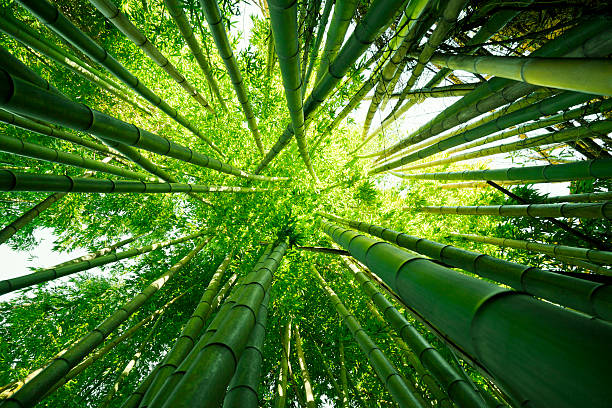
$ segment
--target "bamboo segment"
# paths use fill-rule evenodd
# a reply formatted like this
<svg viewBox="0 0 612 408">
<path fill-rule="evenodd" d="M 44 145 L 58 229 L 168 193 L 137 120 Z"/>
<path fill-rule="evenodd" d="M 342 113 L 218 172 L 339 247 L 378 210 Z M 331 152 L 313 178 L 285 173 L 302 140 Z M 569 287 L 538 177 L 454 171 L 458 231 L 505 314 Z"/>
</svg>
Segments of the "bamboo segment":
<svg viewBox="0 0 612 408">
<path fill-rule="evenodd" d="M 133 314 L 185 265 L 206 245 L 209 239 L 202 239 L 199 244 L 184 257 L 156 280 L 147 286 L 143 291 L 101 323 L 96 328 L 81 339 L 59 358 L 55 359 L 36 376 L 27 383 L 9 399 L 2 403 L 2 408 L 20 408 L 34 406 L 46 393 L 54 385 L 86 356 L 104 341 L 106 337 Z M 200 236 L 205 232 L 201 231 Z"/>
<path fill-rule="evenodd" d="M 518 403 L 528 402 L 534 406 L 576 407 L 586 401 L 595 406 L 605 406 L 612 396 L 612 390 L 599 380 L 608 374 L 608 363 L 602 359 L 612 340 L 612 324 L 534 299 L 528 295 L 503 288 L 468 276 L 436 264 L 430 260 L 413 256 L 389 244 L 374 240 L 323 221 L 323 230 L 384 281 L 408 304 L 423 316 L 428 322 L 455 342 L 467 353 L 474 356 L 504 387 L 522 398 Z M 462 288 L 452 291 L 447 288 Z"/>
<path fill-rule="evenodd" d="M 412 144 L 417 143 L 439 134 L 500 106 L 513 102 L 519 98 L 532 92 L 538 88 L 530 84 L 518 83 L 508 79 L 494 78 L 478 86 L 474 91 L 473 91 L 446 109 L 429 122 L 407 137 L 384 151 L 385 156 L 394 153 Z M 609 23 L 605 18 L 590 21 L 568 31 L 545 44 L 530 55 L 542 57 L 550 57 L 569 56 L 575 54 L 579 57 L 600 57 L 609 54 L 611 45 L 605 40 L 611 34 L 608 30 Z"/>
<path fill-rule="evenodd" d="M 143 181 L 147 181 L 152 178 L 145 174 L 126 169 L 100 161 L 86 158 L 81 155 L 66 152 L 61 150 L 49 148 L 38 144 L 27 142 L 17 138 L 0 134 L 0 151 L 40 160 L 67 165 L 114 175 L 125 178 Z"/>
<path fill-rule="evenodd" d="M 244 351 L 237 366 L 236 371 L 228 387 L 228 390 L 223 403 L 223 408 L 255 408 L 259 407 L 259 395 L 258 390 L 261 380 L 261 373 L 263 361 L 263 348 L 268 311 L 269 291 L 260 306 L 255 326 L 250 336 Z"/>
<path fill-rule="evenodd" d="M 579 140 L 584 138 L 605 136 L 612 131 L 612 120 L 592 121 L 583 126 L 570 128 L 542 135 L 535 136 L 523 139 L 510 143 L 498 145 L 444 158 L 423 163 L 417 163 L 402 168 L 401 171 L 412 170 L 437 166 L 444 164 L 452 163 L 504 153 L 547 145 Z"/>
<path fill-rule="evenodd" d="M 314 111 L 315 111 L 327 97 L 344 76 L 348 70 L 370 45 L 391 22 L 396 13 L 397 0 L 380 0 L 373 4 L 353 32 L 329 67 L 328 71 L 317 83 L 304 104 L 304 116 L 307 123 Z M 260 173 L 280 152 L 289 142 L 293 134 L 293 128 L 289 125 L 255 170 L 256 174 Z"/>
<path fill-rule="evenodd" d="M 296 352 L 297 354 L 303 382 L 306 399 L 306 408 L 316 408 L 316 404 L 314 398 L 310 377 L 308 370 L 306 361 L 302 346 L 302 342 L 301 337 L 299 331 L 299 326 L 296 324 L 293 329 L 293 332 L 295 339 Z"/>
<path fill-rule="evenodd" d="M 612 192 L 593 192 L 595 193 L 572 194 L 568 195 L 556 196 L 552 196 L 546 197 L 543 201 L 546 203 L 573 202 L 582 202 L 605 201 L 612 200 Z"/>
<path fill-rule="evenodd" d="M 223 156 L 221 152 L 208 137 L 203 134 L 174 109 L 147 87 L 105 50 L 75 26 L 61 13 L 57 7 L 44 0 L 19 0 L 20 4 L 30 11 L 33 15 L 59 35 L 81 51 L 90 58 L 101 65 L 145 99 L 203 140 L 216 151 Z"/>
<path fill-rule="evenodd" d="M 478 83 L 465 83 L 463 84 L 453 84 L 453 85 L 424 88 L 412 90 L 407 93 L 407 97 L 423 100 L 429 98 L 441 98 L 463 96 L 475 89 Z M 398 93 L 393 93 L 389 95 L 389 99 L 396 99 L 401 95 Z M 366 96 L 363 100 L 373 100 L 372 96 Z M 389 92 L 388 88 L 385 92 Z"/>
<path fill-rule="evenodd" d="M 279 379 L 277 385 L 277 392 L 274 404 L 275 408 L 286 408 L 288 373 L 290 353 L 291 339 L 291 334 L 292 330 L 291 325 L 291 321 L 290 319 L 284 324 L 283 331 L 281 357 L 279 372 Z"/>
<path fill-rule="evenodd" d="M 115 253 L 84 261 L 64 266 L 39 270 L 33 273 L 10 279 L 0 281 L 0 295 L 12 292 L 16 290 L 42 283 L 75 273 L 90 269 L 110 263 L 140 255 L 154 250 L 182 243 L 201 236 L 204 232 L 202 231 L 184 237 L 128 250 L 119 253 Z"/>
<path fill-rule="evenodd" d="M 311 75 L 314 68 L 315 61 L 317 58 L 324 34 L 326 30 L 327 25 L 332 8 L 334 5 L 334 0 L 326 0 L 324 9 L 319 21 L 315 41 L 309 55 L 308 61 L 308 65 L 305 73 L 303 82 L 302 91 L 303 96 L 307 88 L 310 81 Z"/>
<path fill-rule="evenodd" d="M 348 408 L 348 385 L 347 372 L 345 362 L 344 344 L 341 338 L 339 341 L 339 348 L 340 370 L 340 375 L 342 387 L 340 394 L 341 398 L 342 408 Z M 337 385 L 336 383 L 336 388 L 340 388 Z M 324 355 L 320 352 L 321 356 Z M 333 381 L 335 382 L 335 378 Z"/>
<path fill-rule="evenodd" d="M 209 186 L 197 184 L 179 183 L 147 183 L 139 181 L 121 181 L 105 179 L 93 179 L 54 175 L 44 175 L 28 173 L 19 173 L 0 169 L 0 191 L 26 191 L 49 192 L 96 193 L 145 193 L 149 194 L 172 193 L 202 193 L 217 192 L 252 193 L 269 191 L 265 188 L 227 186 Z"/>
<path fill-rule="evenodd" d="M 483 400 L 461 376 L 443 357 L 408 321 L 388 300 L 377 288 L 375 284 L 351 261 L 343 258 L 343 263 L 368 297 L 378 308 L 392 327 L 406 344 L 409 352 L 408 356 L 411 363 L 415 368 L 419 376 L 433 392 L 437 386 L 436 382 L 430 380 L 434 378 L 441 384 L 451 400 L 460 407 L 483 407 Z M 443 403 L 444 398 L 436 394 L 439 403 Z"/>
<path fill-rule="evenodd" d="M 150 384 L 143 396 L 140 406 L 146 407 L 152 400 L 164 384 L 167 378 L 175 371 L 197 342 L 199 336 L 208 318 L 215 308 L 212 305 L 217 294 L 220 282 L 232 259 L 234 251 L 230 251 L 226 256 L 213 275 L 199 302 L 191 316 L 185 325 L 171 350 L 167 353 L 162 361 L 157 365 L 155 374 L 151 380 Z"/>
<path fill-rule="evenodd" d="M 298 40 L 297 7 L 297 2 L 293 0 L 269 0 L 270 16 L 276 52 L 278 56 L 284 86 L 287 105 L 290 114 L 293 131 L 297 142 L 300 154 L 309 173 L 315 182 L 319 182 L 312 166 L 305 134 L 304 113 L 302 103 L 302 85 L 299 55 L 300 48 Z"/>
<path fill-rule="evenodd" d="M 221 12 L 215 0 L 200 0 L 200 4 L 205 16 L 219 53 L 225 65 L 227 71 L 231 79 L 233 86 L 246 118 L 248 126 L 256 142 L 258 148 L 262 156 L 264 155 L 264 150 L 258 128 L 241 74 L 235 57 L 232 51 L 221 17 Z"/>
<path fill-rule="evenodd" d="M 334 10 L 327 34 L 326 40 L 319 65 L 315 77 L 315 87 L 326 73 L 327 74 L 329 67 L 335 59 L 343 43 L 348 28 L 358 3 L 356 0 L 336 0 Z"/>
<path fill-rule="evenodd" d="M 56 202 L 65 196 L 65 193 L 56 193 L 49 196 L 9 224 L 0 230 L 0 244 L 4 243 L 22 228 L 40 215 L 40 213 L 51 207 Z"/>
<path fill-rule="evenodd" d="M 553 255 L 581 259 L 593 262 L 598 262 L 610 265 L 612 264 L 612 252 L 608 251 L 603 251 L 584 248 L 561 245 L 556 245 L 512 239 L 491 237 L 483 237 L 472 234 L 463 234 L 451 233 L 452 236 L 459 237 L 475 242 L 480 242 L 503 247 L 507 247 L 529 251 L 538 252 Z"/>
<path fill-rule="evenodd" d="M 195 405 L 206 407 L 216 407 L 222 402 L 225 390 L 236 371 L 236 366 L 242 354 L 248 340 L 248 336 L 255 325 L 256 313 L 267 291 L 271 285 L 273 274 L 278 267 L 287 249 L 287 243 L 281 241 L 259 268 L 245 278 L 240 294 L 217 331 L 208 338 L 204 335 L 190 353 L 194 356 L 187 365 L 187 358 L 179 369 L 184 370 L 184 374 L 170 392 L 164 395 L 158 394 L 158 398 L 165 398 L 162 407 L 191 407 Z M 158 402 L 157 398 L 151 406 L 156 407 Z"/>
<path fill-rule="evenodd" d="M 227 107 L 220 93 L 218 85 L 212 73 L 210 65 L 200 46 L 199 42 L 196 38 L 184 12 L 181 6 L 177 0 L 164 0 L 164 1 L 169 13 L 177 25 L 181 34 L 187 43 L 198 64 L 202 70 L 213 93 L 221 105 L 224 111 L 227 111 Z"/>
<path fill-rule="evenodd" d="M 333 290 L 319 273 L 314 266 L 311 265 L 311 270 L 313 274 L 318 280 L 321 286 L 334 306 L 343 323 L 351 332 L 358 345 L 365 355 L 386 389 L 388 390 L 393 400 L 400 408 L 409 407 L 424 407 L 411 391 L 393 364 L 387 358 L 374 342 L 370 338 L 353 315 L 347 309 Z"/>
<path fill-rule="evenodd" d="M 504 284 L 512 288 L 585 313 L 605 320 L 612 321 L 612 289 L 607 285 L 591 282 L 504 260 L 429 240 L 412 236 L 375 225 L 347 220 L 327 214 L 320 213 L 326 218 L 385 240 L 401 247 L 435 259 L 453 267 L 457 267 L 487 279 Z M 495 240 L 495 238 L 451 234 L 451 235 L 484 240 Z M 601 259 L 599 254 L 606 251 L 584 250 L 585 253 L 593 253 L 596 258 Z M 552 251 L 544 253 L 555 253 Z"/>
<path fill-rule="evenodd" d="M 607 178 L 612 178 L 612 159 L 596 159 L 594 160 L 578 161 L 569 163 L 561 164 L 505 168 L 484 170 L 474 170 L 459 172 L 424 173 L 411 175 L 400 173 L 392 173 L 400 177 L 407 179 L 432 180 L 496 180 L 512 182 L 516 180 L 520 184 L 526 184 L 540 182 L 556 182 L 596 178 L 606 179 Z"/>
<path fill-rule="evenodd" d="M 598 59 L 592 58 L 547 58 L 488 56 L 448 55 L 437 53 L 430 58 L 433 63 L 455 70 L 460 70 L 510 79 L 535 85 L 599 95 L 612 96 L 612 61 L 602 58 Z M 585 76 L 589 81 L 584 81 Z"/>
<path fill-rule="evenodd" d="M 612 219 L 612 202 L 607 201 L 602 203 L 575 203 L 553 204 L 508 205 L 478 206 L 427 206 L 423 207 L 418 211 L 427 213 L 442 214 L 469 215 L 491 215 L 513 217 L 551 217 L 558 218 L 563 217 L 565 218 Z"/>
<path fill-rule="evenodd" d="M 575 105 L 580 104 L 592 99 L 592 95 L 570 92 L 565 92 L 560 94 L 502 116 L 493 121 L 485 123 L 472 129 L 467 130 L 458 134 L 442 140 L 430 146 L 381 165 L 373 169 L 372 174 L 384 172 L 430 156 L 455 146 L 478 139 L 498 131 L 502 131 L 508 127 L 523 123 L 526 121 L 540 118 L 542 116 L 554 114 L 561 110 Z"/>
<path fill-rule="evenodd" d="M 90 3 L 101 13 L 120 31 L 131 41 L 136 45 L 154 62 L 161 68 L 192 97 L 203 107 L 211 113 L 214 113 L 214 109 L 195 87 L 190 83 L 144 34 L 129 20 L 127 16 L 123 13 L 109 0 L 90 0 Z M 217 147 L 216 151 L 220 152 Z"/>
<path fill-rule="evenodd" d="M 0 69 L 0 94 L 2 98 L 1 106 L 14 113 L 23 114 L 77 130 L 85 131 L 102 139 L 133 146 L 200 166 L 210 168 L 224 173 L 262 181 L 283 180 L 283 178 L 267 177 L 249 174 L 235 167 L 176 143 L 155 134 L 92 109 L 85 105 L 73 102 L 64 96 L 57 95 L 33 85 Z"/>
</svg>

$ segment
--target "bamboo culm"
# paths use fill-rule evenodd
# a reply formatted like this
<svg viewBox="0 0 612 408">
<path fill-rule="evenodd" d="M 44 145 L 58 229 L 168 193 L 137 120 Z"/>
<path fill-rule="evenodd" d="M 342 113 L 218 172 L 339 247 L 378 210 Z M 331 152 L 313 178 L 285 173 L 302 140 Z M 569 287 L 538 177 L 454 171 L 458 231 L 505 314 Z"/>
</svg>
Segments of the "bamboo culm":
<svg viewBox="0 0 612 408">
<path fill-rule="evenodd" d="M 611 390 L 597 379 L 608 374 L 608 365 L 601 359 L 612 340 L 612 327 L 609 323 L 538 300 L 529 295 L 506 289 L 443 267 L 425 258 L 416 257 L 390 244 L 368 238 L 353 231 L 322 221 L 323 231 L 388 284 L 403 300 L 423 316 L 428 322 L 455 342 L 469 355 L 475 356 L 504 388 L 521 397 L 520 403 L 530 402 L 536 406 L 575 407 L 586 399 L 592 404 L 605 404 L 612 397 Z M 463 288 L 459 291 L 448 291 L 449 287 Z M 532 370 L 535 363 L 540 370 Z M 498 353 L 501 348 L 506 353 Z"/>
</svg>

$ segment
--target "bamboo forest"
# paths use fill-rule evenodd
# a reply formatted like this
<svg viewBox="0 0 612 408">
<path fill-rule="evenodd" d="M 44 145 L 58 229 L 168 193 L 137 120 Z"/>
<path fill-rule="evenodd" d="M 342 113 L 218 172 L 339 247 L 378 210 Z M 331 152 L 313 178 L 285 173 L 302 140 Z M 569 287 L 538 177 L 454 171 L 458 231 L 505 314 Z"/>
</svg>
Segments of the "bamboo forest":
<svg viewBox="0 0 612 408">
<path fill-rule="evenodd" d="M 54 407 L 365 408 L 375 407 L 514 408 L 612 407 L 612 79 L 612 4 L 595 0 L 0 0 L 0 408 Z"/>
</svg>

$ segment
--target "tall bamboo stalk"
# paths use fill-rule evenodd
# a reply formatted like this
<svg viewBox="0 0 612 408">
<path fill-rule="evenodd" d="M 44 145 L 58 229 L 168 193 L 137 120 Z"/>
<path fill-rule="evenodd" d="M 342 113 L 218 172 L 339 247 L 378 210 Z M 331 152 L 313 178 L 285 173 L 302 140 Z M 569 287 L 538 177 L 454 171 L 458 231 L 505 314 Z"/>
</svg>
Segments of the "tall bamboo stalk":
<svg viewBox="0 0 612 408">
<path fill-rule="evenodd" d="M 355 340 L 365 355 L 386 389 L 388 390 L 393 400 L 400 408 L 409 407 L 424 407 L 415 396 L 405 382 L 402 376 L 391 362 L 371 339 L 363 329 L 355 317 L 348 311 L 334 291 L 327 283 L 314 266 L 311 265 L 311 270 L 332 303 L 343 323 L 351 332 Z"/>
<path fill-rule="evenodd" d="M 56 202 L 65 196 L 66 193 L 56 193 L 50 195 L 32 208 L 27 211 L 22 215 L 0 230 L 0 245 L 10 239 L 13 235 L 40 215 L 44 211 L 52 206 Z"/>
<path fill-rule="evenodd" d="M 341 406 L 344 408 L 348 408 L 348 388 L 347 371 L 345 363 L 345 358 L 344 345 L 342 339 L 339 339 L 339 350 L 340 372 L 340 377 L 342 386 L 340 395 L 341 399 Z"/>
<path fill-rule="evenodd" d="M 214 109 L 204 97 L 176 68 L 159 50 L 128 18 L 125 14 L 120 11 L 110 0 L 90 0 L 90 3 L 101 13 L 120 31 L 131 41 L 136 45 L 154 62 L 161 68 L 178 84 L 183 88 L 186 93 L 192 97 L 203 107 L 211 113 L 214 113 Z"/>
<path fill-rule="evenodd" d="M 612 192 L 593 192 L 595 193 L 572 194 L 568 195 L 556 196 L 552 196 L 546 197 L 543 201 L 546 203 L 571 202 L 584 202 L 601 201 L 605 201 L 612 200 Z"/>
<path fill-rule="evenodd" d="M 322 15 L 319 20 L 316 37 L 308 58 L 308 65 L 304 77 L 302 89 L 302 97 L 308 87 L 315 62 L 317 58 L 324 34 L 325 33 L 330 14 L 335 2 L 334 0 L 326 0 Z"/>
<path fill-rule="evenodd" d="M 108 337 L 111 332 L 124 322 L 160 289 L 207 244 L 208 239 L 202 239 L 199 244 L 165 273 L 149 285 L 139 294 L 114 313 L 81 339 L 59 358 L 55 359 L 37 375 L 33 378 L 11 397 L 1 404 L 1 408 L 24 407 L 32 407 L 45 395 L 49 388 L 54 386 L 65 375 Z"/>
<path fill-rule="evenodd" d="M 193 234 L 172 240 L 164 241 L 157 243 L 99 257 L 91 260 L 87 260 L 63 266 L 39 270 L 33 273 L 13 278 L 0 281 L 0 295 L 12 292 L 16 290 L 32 286 L 39 283 L 42 283 L 72 274 L 104 265 L 110 263 L 140 255 L 154 250 L 179 244 L 196 238 L 202 235 L 205 231 L 201 231 Z"/>
<path fill-rule="evenodd" d="M 242 286 L 242 292 L 235 305 L 230 309 L 224 322 L 214 334 L 208 339 L 202 338 L 192 351 L 193 356 L 188 367 L 184 367 L 184 375 L 169 394 L 164 395 L 163 407 L 190 407 L 196 404 L 207 407 L 216 407 L 222 402 L 225 391 L 235 372 L 237 362 L 242 354 L 251 331 L 255 325 L 256 312 L 272 282 L 273 273 L 278 267 L 287 248 L 287 243 L 281 241 L 274 249 L 261 267 L 250 276 L 246 278 Z M 151 406 L 156 408 L 158 399 Z"/>
<path fill-rule="evenodd" d="M 442 86 L 426 88 L 425 87 L 408 92 L 408 97 L 421 99 L 432 98 L 441 98 L 463 96 L 474 90 L 478 83 L 465 83 L 461 84 L 455 84 L 446 86 Z M 390 93 L 389 99 L 395 99 L 399 97 L 400 93 Z M 374 96 L 366 96 L 363 100 L 372 100 Z M 389 93 L 389 88 L 385 92 Z"/>
<path fill-rule="evenodd" d="M 414 251 L 451 266 L 471 272 L 483 278 L 504 284 L 512 288 L 555 303 L 607 320 L 612 322 L 612 308 L 608 305 L 612 303 L 612 299 L 607 293 L 606 285 L 587 281 L 551 272 L 538 268 L 512 262 L 475 252 L 398 232 L 375 225 L 352 221 L 321 213 L 326 218 L 385 240 L 406 249 Z M 610 252 L 593 250 L 583 250 L 583 253 L 591 253 L 598 259 L 602 259 L 600 253 L 606 254 Z M 495 240 L 495 238 L 477 237 L 484 240 Z M 534 243 L 535 246 L 540 245 L 547 248 L 547 245 Z M 453 234 L 467 238 L 468 236 Z"/>
<path fill-rule="evenodd" d="M 281 351 L 281 359 L 279 371 L 279 377 L 277 383 L 277 389 L 274 407 L 276 408 L 283 408 L 286 406 L 287 392 L 288 370 L 291 342 L 291 334 L 292 330 L 291 325 L 291 320 L 288 320 L 283 327 L 283 333 L 281 341 L 282 350 Z"/>
<path fill-rule="evenodd" d="M 264 155 L 264 150 L 257 124 L 237 62 L 231 48 L 225 28 L 224 28 L 220 10 L 215 0 L 200 0 L 200 4 L 204 13 L 217 48 L 231 80 L 239 102 L 246 117 L 248 126 L 255 140 L 257 146 L 262 156 Z"/>
<path fill-rule="evenodd" d="M 88 36 L 71 23 L 61 12 L 58 8 L 45 0 L 19 0 L 20 4 L 29 10 L 32 14 L 56 33 L 81 51 L 90 58 L 97 62 L 145 99 L 203 140 L 213 149 L 223 156 L 221 152 L 208 137 L 195 127 L 166 102 L 154 93 L 104 49 L 96 43 Z"/>
<path fill-rule="evenodd" d="M 304 387 L 305 394 L 306 398 L 306 408 L 316 408 L 316 404 L 314 398 L 310 377 L 308 370 L 306 361 L 302 346 L 302 340 L 299 331 L 299 327 L 296 323 L 293 328 L 293 332 L 295 339 L 296 351 L 301 372 L 302 380 Z"/>
<path fill-rule="evenodd" d="M 11 112 L 23 114 L 77 130 L 85 131 L 102 139 L 137 147 L 159 154 L 166 155 L 182 161 L 209 168 L 225 173 L 256 180 L 280 180 L 284 178 L 277 178 L 252 175 L 230 165 L 140 128 L 92 109 L 85 105 L 73 102 L 64 96 L 57 95 L 31 84 L 0 69 L 0 94 L 3 100 L 0 105 Z"/>
<path fill-rule="evenodd" d="M 520 397 L 520 403 L 530 401 L 533 405 L 567 407 L 578 406 L 587 399 L 592 404 L 606 404 L 612 395 L 609 388 L 598 380 L 608 372 L 607 363 L 600 359 L 612 340 L 612 324 L 543 302 L 523 293 L 510 290 L 468 276 L 436 264 L 430 260 L 413 256 L 389 244 L 367 238 L 354 232 L 323 221 L 323 230 L 361 262 L 365 264 L 429 322 L 458 344 L 467 353 L 474 356 L 497 378 L 496 382 Z M 461 289 L 449 291 L 449 287 Z M 533 371 L 534 363 L 539 369 Z"/>
<path fill-rule="evenodd" d="M 216 80 L 212 73 L 212 69 L 209 62 L 203 52 L 198 41 L 195 36 L 190 24 L 180 4 L 177 0 L 164 0 L 164 1 L 169 13 L 175 22 L 181 34 L 187 43 L 198 64 L 203 72 L 210 87 L 213 93 L 221 105 L 224 111 L 227 111 L 227 107 L 222 97 Z"/>
<path fill-rule="evenodd" d="M 149 386 L 144 394 L 140 406 L 145 407 L 149 404 L 164 384 L 167 378 L 175 371 L 197 342 L 200 334 L 208 318 L 215 309 L 212 305 L 219 291 L 218 290 L 222 277 L 230 264 L 233 256 L 233 251 L 230 251 L 226 256 L 213 275 L 199 302 L 188 321 L 185 325 L 171 350 L 166 354 L 164 358 L 158 365 Z"/>
<path fill-rule="evenodd" d="M 275 49 L 279 59 L 279 64 L 281 71 L 287 104 L 295 137 L 297 142 L 300 154 L 309 173 L 315 182 L 318 183 L 318 179 L 313 169 L 308 150 L 308 145 L 305 135 L 304 113 L 302 102 L 302 85 L 299 54 L 300 48 L 298 40 L 297 7 L 297 2 L 292 0 L 269 0 L 271 25 L 275 41 Z"/>
</svg>

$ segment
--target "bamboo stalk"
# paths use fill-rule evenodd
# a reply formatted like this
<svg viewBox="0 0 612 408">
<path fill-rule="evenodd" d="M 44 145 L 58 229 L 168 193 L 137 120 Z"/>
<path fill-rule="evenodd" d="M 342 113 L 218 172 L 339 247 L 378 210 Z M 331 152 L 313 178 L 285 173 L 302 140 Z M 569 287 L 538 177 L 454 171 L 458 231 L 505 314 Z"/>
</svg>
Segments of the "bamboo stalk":
<svg viewBox="0 0 612 408">
<path fill-rule="evenodd" d="M 60 357 L 55 359 L 11 397 L 2 404 L 3 408 L 34 406 L 45 395 L 49 388 L 54 386 L 65 375 L 108 337 L 110 333 L 129 318 L 135 312 L 200 251 L 207 243 L 209 239 L 202 239 L 199 244 L 184 257 L 156 280 L 148 285 L 143 291 L 101 323 L 92 331 L 86 335 Z"/>
<path fill-rule="evenodd" d="M 23 214 L 15 220 L 0 230 L 0 244 L 1 244 L 9 240 L 13 235 L 40 215 L 44 211 L 52 206 L 56 202 L 65 196 L 65 193 L 56 193 L 49 196 Z"/>
<path fill-rule="evenodd" d="M 281 341 L 282 350 L 281 351 L 281 359 L 279 371 L 279 378 L 277 384 L 277 390 L 274 404 L 275 408 L 285 408 L 287 397 L 287 387 L 289 363 L 291 340 L 291 333 L 292 331 L 290 318 L 283 327 L 283 333 Z"/>
<path fill-rule="evenodd" d="M 593 192 L 595 193 L 572 194 L 568 195 L 556 196 L 551 196 L 547 197 L 542 201 L 545 203 L 574 202 L 582 202 L 605 201 L 612 200 L 612 192 Z"/>
<path fill-rule="evenodd" d="M 302 341 L 301 337 L 299 333 L 299 327 L 296 323 L 293 328 L 293 332 L 295 339 L 296 352 L 298 357 L 298 361 L 300 368 L 302 379 L 304 386 L 305 395 L 306 399 L 306 408 L 316 408 L 316 404 L 314 398 L 310 377 L 308 370 L 306 361 L 302 346 Z"/>
</svg>

